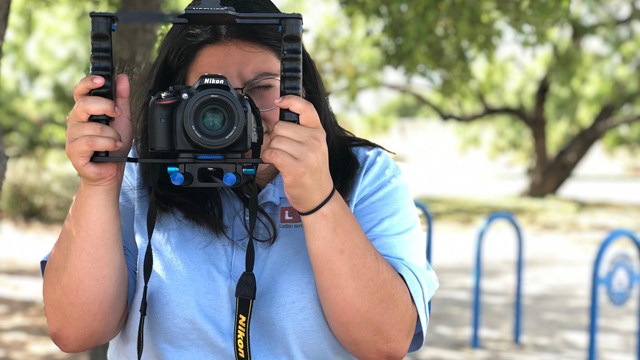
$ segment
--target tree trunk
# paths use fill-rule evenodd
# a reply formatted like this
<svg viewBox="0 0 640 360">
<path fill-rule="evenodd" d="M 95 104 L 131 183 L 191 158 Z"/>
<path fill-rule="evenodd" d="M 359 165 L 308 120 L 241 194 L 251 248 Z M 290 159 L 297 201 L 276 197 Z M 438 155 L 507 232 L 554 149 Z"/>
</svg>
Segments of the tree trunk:
<svg viewBox="0 0 640 360">
<path fill-rule="evenodd" d="M 541 169 L 541 177 L 531 177 L 529 187 L 525 195 L 533 197 L 543 197 L 551 194 L 555 194 L 564 183 L 571 175 L 576 166 L 584 157 L 592 146 L 600 137 L 593 133 L 588 134 L 584 134 L 573 139 L 571 143 L 561 151 L 557 155 L 544 169 Z"/>
<path fill-rule="evenodd" d="M 117 73 L 127 73 L 131 80 L 132 89 L 138 85 L 136 81 L 141 73 L 151 65 L 151 54 L 156 43 L 159 24 L 155 23 L 129 22 L 127 23 L 119 23 L 118 28 L 114 36 L 114 65 Z M 162 11 L 161 6 L 164 0 L 123 0 L 118 10 L 120 12 L 147 12 L 156 13 Z"/>
<path fill-rule="evenodd" d="M 606 132 L 608 128 L 604 123 L 611 118 L 615 111 L 615 106 L 608 104 L 603 107 L 590 126 L 582 131 L 577 135 L 562 149 L 557 154 L 547 165 L 536 170 L 540 171 L 541 176 L 537 177 L 531 176 L 529 187 L 525 195 L 533 197 L 543 197 L 551 194 L 555 194 L 564 183 L 571 175 L 573 171 L 589 150 Z"/>
<path fill-rule="evenodd" d="M 530 126 L 534 143 L 534 165 L 530 177 L 530 185 L 529 192 L 525 195 L 537 197 L 542 197 L 548 193 L 541 194 L 537 194 L 539 190 L 546 191 L 545 183 L 549 180 L 548 167 L 548 157 L 546 143 L 546 121 L 543 119 L 539 119 L 538 121 L 534 121 L 532 125 Z M 530 191 L 535 188 L 534 192 Z"/>
<path fill-rule="evenodd" d="M 4 44 L 4 40 L 7 27 L 8 23 L 11 0 L 2 0 L 0 3 L 0 61 L 2 58 L 2 48 Z M 0 129 L 0 196 L 1 196 L 3 184 L 6 172 L 8 159 L 5 152 L 4 142 L 3 139 L 4 135 Z"/>
<path fill-rule="evenodd" d="M 547 96 L 550 88 L 549 78 L 546 74 L 540 81 L 535 97 L 535 103 L 532 114 L 527 124 L 530 128 L 533 139 L 534 161 L 534 165 L 530 177 L 530 192 L 526 195 L 533 196 L 543 196 L 547 193 L 538 195 L 538 191 L 546 192 L 546 183 L 550 177 L 547 172 L 549 161 L 547 147 L 547 138 L 546 134 L 547 128 L 547 120 L 545 114 L 545 108 Z M 535 190 L 533 193 L 531 189 Z"/>
</svg>

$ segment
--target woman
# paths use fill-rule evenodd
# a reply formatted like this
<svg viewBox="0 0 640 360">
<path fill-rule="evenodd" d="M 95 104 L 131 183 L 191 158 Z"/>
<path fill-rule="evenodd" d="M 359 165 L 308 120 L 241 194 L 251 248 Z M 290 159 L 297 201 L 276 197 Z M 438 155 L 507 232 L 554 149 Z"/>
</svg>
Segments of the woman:
<svg viewBox="0 0 640 360">
<path fill-rule="evenodd" d="M 260 109 L 265 135 L 258 175 L 260 215 L 256 230 L 255 271 L 258 287 L 251 320 L 251 355 L 258 359 L 400 358 L 422 346 L 428 321 L 427 303 L 437 287 L 435 275 L 424 259 L 424 243 L 413 201 L 396 165 L 381 147 L 352 135 L 338 125 L 329 105 L 327 94 L 311 58 L 305 50 L 303 60 L 304 97 L 278 96 L 277 83 L 280 72 L 280 35 L 276 29 L 250 26 L 174 26 L 164 39 L 147 81 L 155 92 L 176 84 L 192 85 L 204 74 L 223 74 L 235 88 L 253 98 Z M 135 152 L 142 158 L 149 156 L 147 142 L 148 104 L 139 100 L 138 130 L 134 142 L 128 77 L 117 76 L 115 101 L 88 95 L 105 82 L 101 77 L 89 76 L 78 82 L 73 93 L 76 104 L 68 116 L 67 152 L 82 181 L 44 272 L 44 302 L 50 336 L 63 351 L 79 352 L 110 341 L 109 356 L 118 359 L 135 358 L 143 285 L 143 261 L 147 243 L 147 212 L 150 201 L 157 205 L 158 214 L 153 233 L 153 272 L 149 281 L 147 317 L 144 326 L 144 356 L 151 358 L 234 358 L 235 286 L 244 269 L 247 244 L 246 189 L 187 188 L 173 186 L 166 175 L 166 165 L 129 165 L 89 162 L 94 151 L 106 151 L 125 156 L 135 144 Z M 269 0 L 221 2 L 239 12 L 280 12 Z M 279 108 L 299 114 L 300 124 L 278 121 Z M 115 117 L 110 127 L 87 120 L 95 113 Z"/>
</svg>

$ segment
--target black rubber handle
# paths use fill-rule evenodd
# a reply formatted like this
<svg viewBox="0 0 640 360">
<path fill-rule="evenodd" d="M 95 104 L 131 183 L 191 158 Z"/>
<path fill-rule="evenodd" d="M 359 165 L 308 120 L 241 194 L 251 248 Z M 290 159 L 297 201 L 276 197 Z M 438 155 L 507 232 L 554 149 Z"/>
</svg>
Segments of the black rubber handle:
<svg viewBox="0 0 640 360">
<path fill-rule="evenodd" d="M 282 26 L 282 43 L 281 66 L 281 96 L 288 95 L 293 95 L 302 96 L 302 91 L 303 87 L 302 82 L 303 78 L 302 71 L 302 18 L 283 19 Z M 298 114 L 292 112 L 281 108 L 280 113 L 280 120 L 298 123 L 299 119 Z"/>
<path fill-rule="evenodd" d="M 98 75 L 104 78 L 105 82 L 102 87 L 91 91 L 89 95 L 103 97 L 112 100 L 114 99 L 114 89 L 113 85 L 114 81 L 113 55 L 112 34 L 115 28 L 116 16 L 110 13 L 101 13 L 91 12 L 91 39 L 90 72 L 91 75 Z M 92 115 L 89 120 L 109 125 L 112 118 L 106 115 Z M 96 152 L 93 156 L 108 156 L 108 152 Z"/>
</svg>

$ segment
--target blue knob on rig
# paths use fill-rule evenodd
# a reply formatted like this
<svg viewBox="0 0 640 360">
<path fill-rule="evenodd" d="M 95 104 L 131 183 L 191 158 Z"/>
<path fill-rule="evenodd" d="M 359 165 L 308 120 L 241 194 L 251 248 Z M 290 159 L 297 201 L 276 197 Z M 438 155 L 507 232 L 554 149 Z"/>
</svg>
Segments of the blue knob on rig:
<svg viewBox="0 0 640 360">
<path fill-rule="evenodd" d="M 179 172 L 174 172 L 170 174 L 170 179 L 172 184 L 176 186 L 181 186 L 184 184 L 185 180 L 184 174 L 183 174 Z"/>
<path fill-rule="evenodd" d="M 228 186 L 233 186 L 238 185 L 240 181 L 240 177 L 235 173 L 228 172 L 230 173 L 224 173 L 223 180 L 224 184 Z"/>
</svg>

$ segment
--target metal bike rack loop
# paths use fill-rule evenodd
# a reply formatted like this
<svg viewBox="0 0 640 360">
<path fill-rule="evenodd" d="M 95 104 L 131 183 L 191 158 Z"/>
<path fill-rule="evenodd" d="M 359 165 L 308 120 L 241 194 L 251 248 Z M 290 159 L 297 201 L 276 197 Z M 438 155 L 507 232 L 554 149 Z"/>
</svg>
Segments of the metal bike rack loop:
<svg viewBox="0 0 640 360">
<path fill-rule="evenodd" d="M 500 219 L 506 220 L 513 225 L 515 231 L 517 236 L 517 263 L 516 267 L 517 275 L 516 283 L 514 331 L 514 342 L 520 345 L 521 325 L 521 313 L 522 305 L 521 301 L 522 285 L 523 251 L 523 241 L 520 227 L 512 214 L 505 212 L 497 212 L 490 215 L 481 229 L 477 241 L 474 275 L 473 310 L 473 330 L 471 344 L 472 348 L 479 348 L 479 330 L 481 306 L 480 307 L 481 285 L 482 271 L 481 254 L 483 239 L 488 229 L 493 222 Z"/>
<path fill-rule="evenodd" d="M 414 200 L 415 205 L 425 217 L 427 226 L 426 229 L 426 257 L 427 261 L 431 264 L 432 249 L 432 233 L 433 217 L 427 206 L 419 200 Z"/>
<path fill-rule="evenodd" d="M 433 217 L 427 206 L 422 202 L 418 200 L 414 200 L 414 204 L 420 211 L 424 215 L 426 222 L 426 258 L 429 264 L 431 264 L 432 248 L 432 233 Z M 428 304 L 428 310 L 431 314 L 431 300 Z"/>
<path fill-rule="evenodd" d="M 588 360 L 595 360 L 597 357 L 596 349 L 597 345 L 596 341 L 598 326 L 599 303 L 598 300 L 598 290 L 600 286 L 605 286 L 614 305 L 622 306 L 631 294 L 634 285 L 640 283 L 640 275 L 634 269 L 633 265 L 625 261 L 618 264 L 621 266 L 614 266 L 604 277 L 600 277 L 600 267 L 607 249 L 615 242 L 624 238 L 631 240 L 635 245 L 640 257 L 640 238 L 630 230 L 622 229 L 611 231 L 609 235 L 601 244 L 594 263 L 593 270 L 591 296 L 591 303 L 589 337 L 589 349 Z M 628 287 L 622 289 L 624 298 L 618 303 L 614 302 L 611 293 L 614 292 L 613 287 L 613 279 L 618 271 L 622 271 L 624 275 L 628 276 Z M 640 360 L 640 326 L 637 333 L 636 357 Z M 639 319 L 638 323 L 640 324 L 640 308 L 639 311 Z"/>
</svg>

